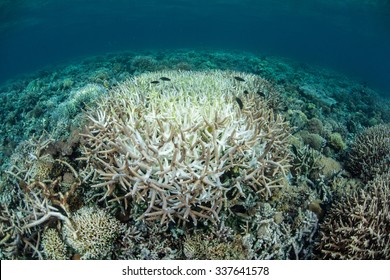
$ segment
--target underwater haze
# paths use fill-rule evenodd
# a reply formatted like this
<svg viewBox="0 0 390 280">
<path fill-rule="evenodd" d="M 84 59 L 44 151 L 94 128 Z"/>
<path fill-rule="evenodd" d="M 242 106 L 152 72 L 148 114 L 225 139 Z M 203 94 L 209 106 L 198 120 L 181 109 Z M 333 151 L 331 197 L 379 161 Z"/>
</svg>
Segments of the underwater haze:
<svg viewBox="0 0 390 280">
<path fill-rule="evenodd" d="M 307 63 L 323 65 L 341 71 L 379 90 L 384 94 L 390 90 L 390 2 L 386 0 L 345 0 L 341 1 L 311 0 L 196 0 L 114 0 L 110 1 L 98 0 L 81 1 L 75 0 L 62 1 L 50 0 L 25 1 L 21 0 L 1 0 L 0 5 L 0 82 L 17 75 L 71 59 L 109 52 L 125 50 L 180 48 L 231 49 L 247 51 L 262 54 L 290 57 Z"/>
<path fill-rule="evenodd" d="M 390 2 L 361 0 L 138 0 L 28 0 L 0 1 L 0 259 L 74 260 L 79 259 L 196 260 L 329 259 L 390 260 Z"/>
</svg>

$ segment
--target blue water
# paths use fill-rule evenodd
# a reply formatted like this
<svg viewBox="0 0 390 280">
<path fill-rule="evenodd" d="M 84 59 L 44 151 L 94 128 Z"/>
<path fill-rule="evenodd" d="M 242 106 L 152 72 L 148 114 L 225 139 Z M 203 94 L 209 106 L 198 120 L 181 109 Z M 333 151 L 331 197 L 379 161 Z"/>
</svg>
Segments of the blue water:
<svg viewBox="0 0 390 280">
<path fill-rule="evenodd" d="M 354 77 L 385 94 L 390 94 L 390 1 L 346 0 L 342 1 L 310 0 L 262 0 L 127 0 L 98 1 L 86 0 L 39 0 L 35 1 L 11 0 L 0 2 L 0 82 L 24 73 L 82 57 L 114 51 L 177 48 L 228 49 L 288 57 L 304 62 L 333 68 Z"/>
</svg>

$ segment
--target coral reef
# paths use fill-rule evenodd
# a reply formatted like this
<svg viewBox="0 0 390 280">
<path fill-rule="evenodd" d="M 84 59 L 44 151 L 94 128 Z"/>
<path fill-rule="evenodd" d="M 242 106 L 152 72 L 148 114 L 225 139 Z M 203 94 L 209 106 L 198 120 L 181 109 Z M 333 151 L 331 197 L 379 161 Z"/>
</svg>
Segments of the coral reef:
<svg viewBox="0 0 390 280">
<path fill-rule="evenodd" d="M 91 188 L 107 188 L 106 193 L 103 198 L 110 197 L 111 201 L 123 201 L 126 208 L 129 203 L 143 205 L 145 210 L 137 219 L 160 220 L 162 224 L 171 221 L 186 223 L 191 220 L 195 225 L 200 220 L 216 223 L 219 219 L 219 213 L 226 203 L 228 192 L 235 193 L 236 198 L 254 192 L 265 199 L 270 198 L 275 190 L 283 187 L 289 166 L 289 129 L 283 119 L 266 107 L 267 103 L 254 92 L 258 90 L 265 90 L 268 86 L 267 82 L 259 77 L 241 73 L 215 71 L 211 72 L 160 72 L 141 75 L 127 82 L 102 101 L 97 112 L 89 112 L 91 122 L 88 133 L 84 134 L 85 142 L 81 159 L 88 163 L 88 170 L 96 170 L 97 175 L 91 176 L 96 179 Z M 236 76 L 240 76 L 243 81 L 237 81 Z M 159 79 L 160 83 L 150 83 Z"/>
<path fill-rule="evenodd" d="M 318 134 L 320 135 L 322 134 L 324 129 L 322 121 L 317 118 L 313 118 L 309 120 L 308 120 L 307 124 L 307 128 L 310 133 Z"/>
<path fill-rule="evenodd" d="M 321 157 L 319 161 L 319 165 L 322 166 L 321 174 L 328 180 L 332 179 L 333 177 L 334 176 L 338 174 L 343 171 L 342 167 L 339 162 L 329 157 L 321 156 Z"/>
<path fill-rule="evenodd" d="M 293 222 L 287 221 L 284 216 L 284 212 L 278 211 L 268 203 L 262 203 L 256 210 L 254 218 L 246 232 L 251 233 L 247 236 L 250 246 L 251 254 L 254 259 L 304 259 L 309 258 L 312 249 L 306 246 L 311 243 L 317 229 L 318 219 L 312 211 L 296 208 L 297 212 Z"/>
<path fill-rule="evenodd" d="M 179 229 L 167 231 L 167 227 L 161 227 L 161 225 L 154 222 L 134 221 L 127 224 L 126 228 L 124 228 L 114 253 L 117 259 L 153 260 L 163 259 L 165 260 L 180 259 L 180 247 L 181 237 L 184 233 Z"/>
<path fill-rule="evenodd" d="M 389 154 L 389 102 L 365 85 L 334 72 L 275 57 L 235 52 L 176 50 L 170 51 L 123 52 L 84 59 L 78 63 L 60 66 L 28 75 L 0 86 L 0 187 L 0 259 L 70 259 L 87 258 L 110 259 L 311 259 L 319 226 L 321 230 L 315 258 L 388 258 L 388 225 L 387 206 L 378 202 L 383 200 L 382 188 L 388 189 L 389 176 L 366 183 L 379 174 L 388 172 Z M 96 226 L 90 241 L 75 235 L 75 221 L 93 219 L 95 212 L 101 212 L 106 224 L 114 223 L 114 234 Z M 82 228 L 80 232 L 92 234 L 88 229 Z M 343 248 L 335 248 L 339 239 Z M 343 171 L 345 165 L 351 173 Z"/>
<path fill-rule="evenodd" d="M 58 231 L 52 228 L 49 228 L 43 233 L 42 240 L 41 244 L 43 249 L 43 253 L 46 259 L 53 260 L 65 260 L 69 259 L 66 245 L 60 237 Z"/>
<path fill-rule="evenodd" d="M 379 125 L 365 129 L 362 133 L 357 136 L 352 146 L 348 156 L 347 167 L 351 173 L 366 182 L 374 178 L 376 174 L 387 172 L 390 167 L 390 124 L 386 124 L 384 125 Z"/>
<path fill-rule="evenodd" d="M 364 189 L 356 190 L 350 194 L 345 196 L 331 208 L 330 212 L 320 229 L 320 240 L 318 244 L 318 257 L 329 259 L 390 259 L 390 211 L 389 207 L 390 203 L 390 173 L 384 173 L 368 183 Z"/>
<path fill-rule="evenodd" d="M 55 139 L 59 139 L 69 135 L 69 127 L 75 128 L 83 126 L 82 119 L 82 111 L 89 106 L 93 106 L 97 99 L 107 93 L 106 89 L 102 86 L 95 84 L 88 84 L 83 87 L 71 90 L 66 100 L 62 102 L 59 106 L 52 111 L 49 117 L 51 121 L 51 127 L 49 128 L 52 132 L 51 137 Z"/>
<path fill-rule="evenodd" d="M 109 258 L 114 247 L 113 244 L 115 240 L 119 235 L 120 231 L 120 225 L 118 221 L 104 210 L 92 207 L 83 207 L 70 217 L 70 223 L 66 223 L 63 229 L 63 235 L 66 241 L 77 253 L 81 255 L 81 259 L 98 259 Z"/>
<path fill-rule="evenodd" d="M 297 136 L 301 137 L 304 143 L 314 149 L 318 151 L 319 151 L 325 146 L 326 142 L 326 141 L 324 138 L 317 134 L 307 132 L 307 131 L 304 130 L 298 133 L 297 132 Z"/>
<path fill-rule="evenodd" d="M 287 113 L 287 119 L 292 127 L 296 127 L 294 128 L 298 131 L 305 127 L 308 121 L 308 119 L 307 117 L 302 111 L 298 110 L 293 110 L 289 109 Z"/>
<path fill-rule="evenodd" d="M 219 231 L 219 232 L 208 234 L 194 234 L 190 236 L 187 236 L 183 244 L 183 253 L 186 259 L 195 260 L 241 260 L 250 259 L 250 249 L 247 242 L 245 240 L 246 238 L 239 235 L 234 235 L 232 231 L 225 227 L 224 232 Z"/>
<path fill-rule="evenodd" d="M 5 197 L 0 205 L 1 209 L 0 226 L 1 230 L 0 235 L 2 242 L 0 245 L 0 250 L 5 252 L 6 257 L 11 259 L 16 258 L 21 254 L 27 257 L 36 257 L 43 260 L 40 244 L 40 240 L 44 231 L 43 225 L 57 220 L 65 223 L 69 223 L 68 217 L 72 207 L 70 202 L 75 198 L 77 190 L 81 183 L 77 173 L 71 165 L 64 160 L 56 159 L 54 160 L 50 154 L 46 153 L 47 147 L 52 143 L 52 139 L 45 139 L 43 135 L 41 138 L 28 141 L 21 144 L 12 158 L 12 166 L 6 172 L 5 180 L 3 184 L 4 188 L 12 190 L 11 195 Z M 74 176 L 72 183 L 65 186 L 62 183 L 62 174 L 68 172 L 72 172 Z"/>
<path fill-rule="evenodd" d="M 333 149 L 337 151 L 341 151 L 345 149 L 346 147 L 346 145 L 343 140 L 340 134 L 338 133 L 332 133 L 329 138 L 329 144 Z"/>
<path fill-rule="evenodd" d="M 292 165 L 291 172 L 295 179 L 299 181 L 300 180 L 309 180 L 314 181 L 318 178 L 320 173 L 322 172 L 323 166 L 321 163 L 321 157 L 322 159 L 321 153 L 311 148 L 307 145 L 298 148 L 293 144 L 293 152 L 294 156 L 292 161 Z"/>
<path fill-rule="evenodd" d="M 135 57 L 134 57 L 132 61 L 130 66 L 132 71 L 136 73 L 134 74 L 139 74 L 144 72 L 147 71 L 154 71 L 158 70 L 159 63 L 158 63 L 156 59 L 151 56 L 144 56 L 140 55 Z"/>
</svg>

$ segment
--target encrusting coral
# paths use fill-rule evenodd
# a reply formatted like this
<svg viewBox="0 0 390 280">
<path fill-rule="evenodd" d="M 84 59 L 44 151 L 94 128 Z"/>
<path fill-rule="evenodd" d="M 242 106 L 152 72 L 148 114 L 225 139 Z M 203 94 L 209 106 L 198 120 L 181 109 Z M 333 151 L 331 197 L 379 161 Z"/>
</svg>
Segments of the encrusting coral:
<svg viewBox="0 0 390 280">
<path fill-rule="evenodd" d="M 318 257 L 326 259 L 389 259 L 390 257 L 390 186 L 390 173 L 384 173 L 368 183 L 365 188 L 347 195 L 340 201 L 333 206 L 328 216 L 325 220 L 320 229 L 320 240 L 318 244 Z"/>
<path fill-rule="evenodd" d="M 244 197 L 249 193 L 254 192 L 264 199 L 270 198 L 276 189 L 283 188 L 289 167 L 290 154 L 288 141 L 289 131 L 287 123 L 267 107 L 267 103 L 256 91 L 267 91 L 269 83 L 257 76 L 241 73 L 217 71 L 207 72 L 171 72 L 144 73 L 121 85 L 102 101 L 97 111 L 87 113 L 90 121 L 88 132 L 84 134 L 84 145 L 81 159 L 89 164 L 84 172 L 86 180 L 90 179 L 93 183 L 92 188 L 106 188 L 105 198 L 122 202 L 125 207 L 132 203 L 145 209 L 138 219 L 157 220 L 164 224 L 170 221 L 185 223 L 191 221 L 196 225 L 198 220 L 218 222 L 220 213 L 228 199 L 228 192 L 236 197 Z"/>
</svg>

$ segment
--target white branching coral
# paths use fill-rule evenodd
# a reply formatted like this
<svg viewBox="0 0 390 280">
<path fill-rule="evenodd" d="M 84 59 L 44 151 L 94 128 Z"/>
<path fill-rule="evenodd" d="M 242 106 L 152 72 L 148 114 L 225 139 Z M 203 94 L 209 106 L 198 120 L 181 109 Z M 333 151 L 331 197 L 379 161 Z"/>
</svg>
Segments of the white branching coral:
<svg viewBox="0 0 390 280">
<path fill-rule="evenodd" d="M 72 216 L 70 224 L 65 224 L 63 230 L 63 234 L 67 242 L 76 252 L 80 254 L 82 259 L 103 259 L 108 257 L 112 251 L 114 242 L 120 232 L 120 222 L 110 215 L 105 211 L 97 208 L 87 207 L 83 207 Z"/>
<path fill-rule="evenodd" d="M 219 71 L 205 72 L 170 72 L 148 73 L 135 77 L 121 85 L 102 101 L 97 111 L 88 113 L 90 124 L 88 132 L 84 134 L 83 160 L 88 163 L 85 180 L 92 178 L 94 188 L 107 188 L 104 198 L 123 202 L 127 208 L 130 202 L 145 209 L 139 219 L 160 220 L 162 224 L 172 221 L 185 223 L 191 221 L 196 225 L 198 220 L 209 220 L 215 223 L 219 220 L 219 213 L 226 203 L 228 192 L 236 197 L 245 197 L 248 192 L 255 192 L 261 197 L 268 199 L 276 188 L 283 188 L 285 176 L 289 167 L 288 125 L 281 117 L 268 108 L 266 102 L 257 92 L 265 92 L 271 88 L 269 83 L 258 76 L 240 73 Z"/>
</svg>

